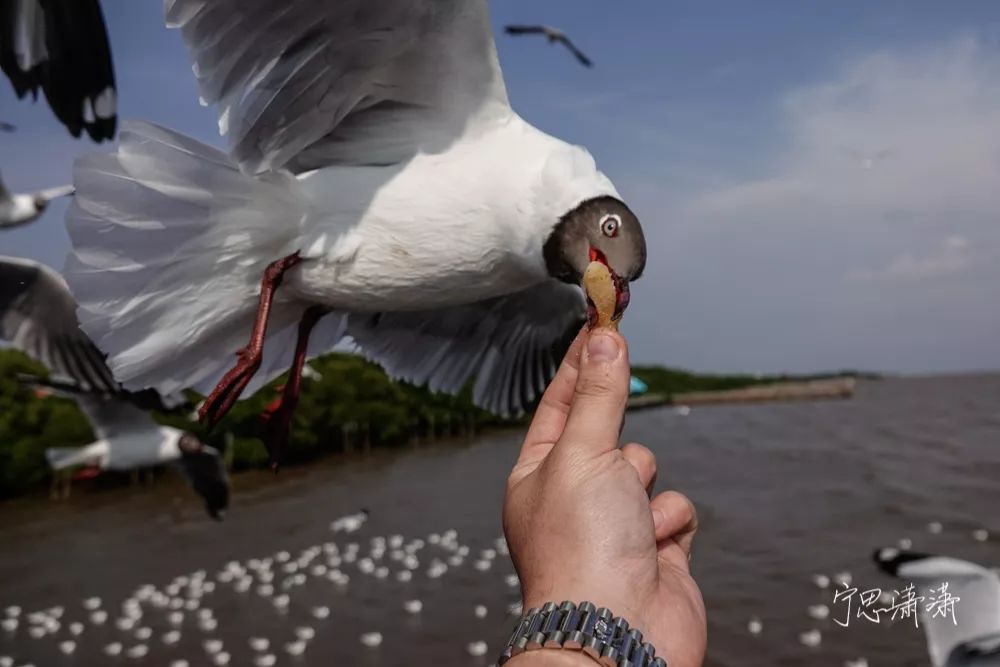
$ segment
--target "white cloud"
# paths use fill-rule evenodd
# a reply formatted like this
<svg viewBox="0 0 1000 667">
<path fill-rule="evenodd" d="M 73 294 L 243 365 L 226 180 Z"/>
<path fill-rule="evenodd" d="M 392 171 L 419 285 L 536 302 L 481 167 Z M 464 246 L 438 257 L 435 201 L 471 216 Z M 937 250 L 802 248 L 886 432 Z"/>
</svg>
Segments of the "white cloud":
<svg viewBox="0 0 1000 667">
<path fill-rule="evenodd" d="M 761 127 L 760 137 L 776 137 L 758 153 L 755 174 L 687 192 L 660 193 L 659 204 L 649 195 L 645 210 L 668 217 L 670 225 L 650 230 L 649 278 L 636 285 L 634 317 L 639 357 L 651 358 L 669 350 L 669 361 L 701 368 L 775 371 L 858 366 L 889 370 L 924 371 L 1000 366 L 1000 309 L 996 308 L 996 286 L 1000 281 L 1000 53 L 969 37 L 901 50 L 882 51 L 852 60 L 823 80 L 789 92 L 777 101 L 775 127 Z M 747 163 L 740 147 L 732 147 L 732 160 L 715 159 L 717 173 L 723 175 L 731 162 Z"/>
<path fill-rule="evenodd" d="M 915 53 L 877 53 L 850 64 L 837 79 L 792 92 L 781 102 L 790 143 L 779 159 L 775 175 L 705 193 L 693 203 L 692 213 L 721 218 L 742 218 L 755 213 L 777 214 L 792 221 L 818 212 L 852 214 L 840 223 L 868 222 L 905 208 L 926 217 L 927 213 L 1000 206 L 1000 91 L 1000 66 L 995 53 L 983 51 L 976 39 L 964 38 L 941 48 Z"/>
<path fill-rule="evenodd" d="M 899 256 L 882 269 L 854 269 L 848 273 L 847 279 L 864 282 L 914 283 L 937 279 L 965 272 L 973 267 L 973 257 L 969 250 L 968 240 L 961 236 L 950 236 L 942 241 L 939 247 L 931 254 L 921 257 L 917 257 L 908 252 Z"/>
</svg>

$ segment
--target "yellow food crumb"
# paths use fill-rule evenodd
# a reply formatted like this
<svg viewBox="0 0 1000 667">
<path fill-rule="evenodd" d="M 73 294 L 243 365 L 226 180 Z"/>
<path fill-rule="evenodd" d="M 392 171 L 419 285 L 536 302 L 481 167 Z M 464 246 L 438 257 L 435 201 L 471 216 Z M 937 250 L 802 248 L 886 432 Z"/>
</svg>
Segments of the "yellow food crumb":
<svg viewBox="0 0 1000 667">
<path fill-rule="evenodd" d="M 617 302 L 615 286 L 610 271 L 606 265 L 598 261 L 592 261 L 584 272 L 583 284 L 589 298 L 596 308 L 597 312 L 597 318 L 596 327 L 607 327 L 618 330 L 618 320 L 613 318 Z"/>
</svg>

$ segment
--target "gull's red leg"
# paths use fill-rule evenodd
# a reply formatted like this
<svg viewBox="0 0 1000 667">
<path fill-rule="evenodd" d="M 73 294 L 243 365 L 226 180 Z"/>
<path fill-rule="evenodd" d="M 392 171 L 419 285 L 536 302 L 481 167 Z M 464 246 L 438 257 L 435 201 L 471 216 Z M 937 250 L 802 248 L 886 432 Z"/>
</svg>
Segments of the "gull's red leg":
<svg viewBox="0 0 1000 667">
<path fill-rule="evenodd" d="M 302 262 L 298 252 L 270 263 L 263 274 L 256 318 L 248 344 L 237 353 L 238 360 L 234 367 L 224 375 L 199 409 L 199 418 L 211 428 L 231 409 L 260 366 L 269 316 L 275 292 L 281 283 L 285 272 Z"/>
<path fill-rule="evenodd" d="M 277 469 L 281 452 L 287 444 L 292 416 L 297 405 L 300 393 L 303 367 L 306 359 L 309 337 L 314 326 L 329 311 L 321 306 L 313 306 L 306 310 L 299 324 L 295 351 L 287 382 L 281 389 L 282 395 L 270 404 L 260 416 L 261 425 L 266 430 L 265 439 L 270 455 L 272 468 Z"/>
</svg>

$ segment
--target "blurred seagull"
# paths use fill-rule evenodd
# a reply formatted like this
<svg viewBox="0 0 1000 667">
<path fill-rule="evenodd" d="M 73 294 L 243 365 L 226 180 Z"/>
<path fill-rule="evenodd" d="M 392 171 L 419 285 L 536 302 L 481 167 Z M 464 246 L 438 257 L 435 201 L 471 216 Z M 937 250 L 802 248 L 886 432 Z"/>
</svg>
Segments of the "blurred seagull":
<svg viewBox="0 0 1000 667">
<path fill-rule="evenodd" d="M 200 442 L 194 435 L 171 427 L 158 425 L 149 414 L 116 396 L 86 393 L 64 387 L 56 389 L 55 393 L 73 399 L 89 420 L 98 439 L 89 445 L 77 448 L 51 448 L 46 450 L 46 458 L 54 471 L 80 466 L 95 466 L 103 470 L 129 470 L 175 462 L 196 492 L 201 496 L 208 514 L 214 519 L 221 520 L 228 506 L 229 482 L 220 454 L 217 450 Z M 54 388 L 51 384 L 42 383 L 45 387 Z"/>
<path fill-rule="evenodd" d="M 60 197 L 73 195 L 74 190 L 73 186 L 60 186 L 33 193 L 13 194 L 8 191 L 0 176 L 0 229 L 24 225 L 32 222 L 39 218 L 52 200 Z"/>
<path fill-rule="evenodd" d="M 579 283 L 590 261 L 603 261 L 613 274 L 619 314 L 629 304 L 628 284 L 643 271 L 647 252 L 641 225 L 587 151 L 540 132 L 511 110 L 498 63 L 485 0 L 306 0 L 283 4 L 265 0 L 165 0 L 167 24 L 180 29 L 199 79 L 202 101 L 219 107 L 219 130 L 230 139 L 228 154 L 162 127 L 135 121 L 124 126 L 116 154 L 84 157 L 75 166 L 76 197 L 67 222 L 74 249 L 67 262 L 66 277 L 80 305 L 81 321 L 125 386 L 171 393 L 189 386 L 208 395 L 199 413 L 212 426 L 241 398 L 289 368 L 280 408 L 267 419 L 273 460 L 286 440 L 306 358 L 329 350 L 345 335 L 392 376 L 455 394 L 473 378 L 475 403 L 500 415 L 520 413 L 538 397 L 589 309 Z"/>
<path fill-rule="evenodd" d="M 558 29 L 546 26 L 538 25 L 509 25 L 505 27 L 505 32 L 511 35 L 540 34 L 545 36 L 550 44 L 561 43 L 572 53 L 581 64 L 587 67 L 592 67 L 593 63 L 586 55 L 577 48 L 564 32 Z"/>
<path fill-rule="evenodd" d="M 8 122 L 0 121 L 0 131 L 11 133 L 16 131 L 16 126 Z"/>
<path fill-rule="evenodd" d="M 28 259 L 0 256 L 0 341 L 7 342 L 50 370 L 48 383 L 81 391 L 113 394 L 143 410 L 175 411 L 183 407 L 185 401 L 182 395 L 161 396 L 156 391 L 126 392 L 114 378 L 101 353 L 80 328 L 76 313 L 77 306 L 62 277 L 49 267 Z"/>
<path fill-rule="evenodd" d="M 94 461 L 103 469 L 121 470 L 179 460 L 184 473 L 206 503 L 210 514 L 219 517 L 228 504 L 228 483 L 216 450 L 201 444 L 194 437 L 172 428 L 158 426 L 141 408 L 170 409 L 175 406 L 172 398 L 163 399 L 154 392 L 124 393 L 105 363 L 102 355 L 79 327 L 76 315 L 76 305 L 61 276 L 50 268 L 30 260 L 0 256 L 0 339 L 9 343 L 48 368 L 52 374 L 49 380 L 27 378 L 33 383 L 74 399 L 91 422 L 99 440 L 84 448 L 48 450 L 47 455 L 54 470 Z"/>
<path fill-rule="evenodd" d="M 97 0 L 4 0 L 0 5 L 0 67 L 10 80 L 18 99 L 30 93 L 35 100 L 41 88 L 54 114 L 75 138 L 84 131 L 96 142 L 114 138 L 117 122 L 115 82 L 111 55 L 103 16 Z"/>
<path fill-rule="evenodd" d="M 974 563 L 949 557 L 932 555 L 883 547 L 872 555 L 879 568 L 891 575 L 916 585 L 915 596 L 925 596 L 924 603 L 919 605 L 920 621 L 926 634 L 933 667 L 1000 667 L 1000 570 L 990 569 Z M 939 588 L 947 582 L 947 594 L 954 599 L 955 621 L 946 607 L 942 614 L 931 602 L 932 598 L 939 600 L 945 594 Z M 936 612 L 940 617 L 934 618 Z"/>
</svg>

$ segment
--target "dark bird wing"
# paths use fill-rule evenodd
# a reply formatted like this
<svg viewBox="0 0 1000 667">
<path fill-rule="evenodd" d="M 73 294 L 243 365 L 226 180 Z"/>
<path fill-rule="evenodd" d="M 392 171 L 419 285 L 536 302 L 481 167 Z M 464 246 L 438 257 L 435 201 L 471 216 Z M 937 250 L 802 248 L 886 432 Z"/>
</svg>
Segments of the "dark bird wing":
<svg viewBox="0 0 1000 667">
<path fill-rule="evenodd" d="M 581 51 L 573 43 L 569 38 L 564 35 L 559 35 L 557 38 L 576 58 L 580 63 L 587 67 L 592 67 L 593 65 L 592 61 Z"/>
<path fill-rule="evenodd" d="M 208 513 L 213 519 L 221 520 L 229 504 L 229 480 L 220 453 L 212 447 L 203 445 L 200 451 L 191 453 L 183 451 L 179 462 L 180 468 L 191 485 L 203 500 Z"/>
<path fill-rule="evenodd" d="M 0 131 L 11 133 L 16 131 L 16 126 L 8 122 L 0 121 Z"/>
<path fill-rule="evenodd" d="M 117 122 L 117 107 L 114 73 L 105 24 L 98 0 L 3 0 L 0 4 L 0 67 L 10 80 L 19 99 L 30 93 L 35 97 L 42 90 L 53 112 L 75 138 L 85 131 L 95 142 L 113 138 Z"/>
<path fill-rule="evenodd" d="M 517 293 L 467 305 L 432 311 L 349 315 L 347 330 L 365 357 L 381 365 L 390 376 L 420 385 L 426 384 L 432 391 L 456 393 L 474 376 L 473 399 L 478 406 L 500 415 L 517 415 L 529 408 L 551 379 L 566 350 L 585 320 L 585 300 L 580 288 L 553 280 Z"/>
<path fill-rule="evenodd" d="M 507 25 L 504 30 L 508 34 L 514 35 L 529 34 L 548 34 L 548 30 L 545 26 L 533 25 Z"/>
<path fill-rule="evenodd" d="M 8 342 L 45 366 L 55 375 L 69 380 L 86 390 L 117 392 L 119 387 L 100 352 L 80 329 L 76 314 L 76 304 L 61 276 L 50 268 L 29 260 L 0 256 L 0 339 Z"/>
</svg>

